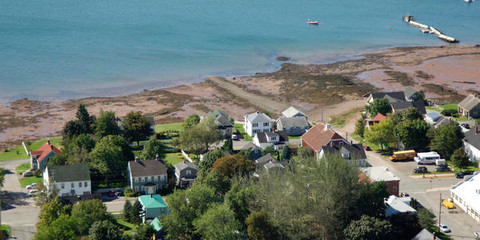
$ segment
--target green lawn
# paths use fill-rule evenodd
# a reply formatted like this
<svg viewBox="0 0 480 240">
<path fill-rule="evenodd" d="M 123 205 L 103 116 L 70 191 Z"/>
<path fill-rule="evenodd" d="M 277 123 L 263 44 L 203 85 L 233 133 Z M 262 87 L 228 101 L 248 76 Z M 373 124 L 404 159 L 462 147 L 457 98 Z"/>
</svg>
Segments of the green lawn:
<svg viewBox="0 0 480 240">
<path fill-rule="evenodd" d="M 27 163 L 20 165 L 16 167 L 16 171 L 18 175 L 19 173 L 19 175 L 26 171 L 30 169 L 30 163 Z"/>
<path fill-rule="evenodd" d="M 244 129 L 243 124 L 239 123 L 235 123 L 234 126 L 238 132 L 242 135 L 245 141 L 252 141 L 252 139 L 249 135 L 245 133 Z"/>
<path fill-rule="evenodd" d="M 301 138 L 301 134 L 300 136 L 289 136 L 289 139 L 300 139 Z"/>
<path fill-rule="evenodd" d="M 29 157 L 26 153 L 22 145 L 20 145 L 8 150 L 8 152 L 4 152 L 0 153 L 0 161 L 10 160 L 25 159 L 29 158 Z M 33 142 L 29 145 L 26 147 L 31 151 L 33 151 L 37 149 L 48 140 L 46 139 L 48 138 Z M 62 138 L 60 137 L 51 137 L 50 140 L 51 144 L 59 148 L 61 148 L 61 144 Z M 27 141 L 26 144 L 28 144 Z"/>
<path fill-rule="evenodd" d="M 428 110 L 430 110 L 440 112 L 442 111 L 442 109 L 434 107 L 428 106 L 424 107 Z"/>
<path fill-rule="evenodd" d="M 166 162 L 171 163 L 169 164 L 175 165 L 175 164 L 184 160 L 185 160 L 181 153 L 167 153 L 165 158 Z"/>
<path fill-rule="evenodd" d="M 117 224 L 120 228 L 124 229 L 124 232 L 128 233 L 133 231 L 136 227 L 137 226 L 133 224 L 123 220 L 121 217 L 116 217 L 115 219 L 117 223 Z"/>
<path fill-rule="evenodd" d="M 451 238 L 442 232 L 441 233 L 438 229 L 438 227 L 434 226 L 430 226 L 428 229 L 431 233 L 435 232 L 435 235 L 442 240 L 450 240 L 453 238 Z"/>
<path fill-rule="evenodd" d="M 42 177 L 38 177 L 35 176 L 31 177 L 23 177 L 19 179 L 20 185 L 21 183 L 22 188 L 24 188 L 28 185 L 33 184 L 31 183 L 43 184 L 43 179 Z"/>
<path fill-rule="evenodd" d="M 441 105 L 439 106 L 445 110 L 458 110 L 458 104 L 454 103 L 450 104 Z"/>
<path fill-rule="evenodd" d="M 462 171 L 471 171 L 475 172 L 476 171 L 480 171 L 480 168 L 473 166 L 466 166 L 468 167 L 464 167 L 460 169 L 461 168 L 456 168 L 455 171 L 456 173 Z"/>
<path fill-rule="evenodd" d="M 160 132 L 173 131 L 177 131 L 182 132 L 183 130 L 182 123 L 170 123 L 168 124 L 163 124 L 155 125 L 155 132 L 159 133 Z"/>
</svg>

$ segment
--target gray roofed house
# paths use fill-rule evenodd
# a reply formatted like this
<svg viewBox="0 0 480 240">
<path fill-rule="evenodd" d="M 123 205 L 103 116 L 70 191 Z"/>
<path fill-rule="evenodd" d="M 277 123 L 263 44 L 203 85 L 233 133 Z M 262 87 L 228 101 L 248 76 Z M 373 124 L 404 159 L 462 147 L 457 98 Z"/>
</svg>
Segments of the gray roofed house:
<svg viewBox="0 0 480 240">
<path fill-rule="evenodd" d="M 463 138 L 463 142 L 465 151 L 469 157 L 471 162 L 479 162 L 479 167 L 480 165 L 480 130 L 478 125 L 476 125 L 469 131 L 464 133 L 465 137 Z"/>
<path fill-rule="evenodd" d="M 413 238 L 410 240 L 439 240 L 441 239 L 435 236 L 430 232 L 426 229 L 424 228 Z"/>
<path fill-rule="evenodd" d="M 406 88 L 404 92 L 377 92 L 370 94 L 370 95 L 367 101 L 367 105 L 373 102 L 375 99 L 386 98 L 388 99 L 391 105 L 393 113 L 405 110 L 409 108 L 417 108 L 422 114 L 426 114 L 425 106 L 423 100 L 419 100 L 419 93 L 410 88 Z"/>
<path fill-rule="evenodd" d="M 274 122 L 270 117 L 263 113 L 255 112 L 257 113 L 249 114 L 245 115 L 244 120 L 244 129 L 245 131 L 248 135 L 253 137 L 256 133 L 261 132 L 267 132 L 272 131 L 273 124 Z"/>
<path fill-rule="evenodd" d="M 74 195 L 78 196 L 91 193 L 91 182 L 89 169 L 88 164 L 82 163 L 81 164 L 63 165 L 57 165 L 47 166 L 43 175 L 43 180 L 45 187 L 46 185 L 48 190 L 54 184 L 59 191 L 59 196 L 65 196 Z"/>
<path fill-rule="evenodd" d="M 175 165 L 175 171 L 176 181 L 177 185 L 181 188 L 185 188 L 189 186 L 193 183 L 193 181 L 197 176 L 198 170 L 198 166 L 194 163 L 186 161 L 183 161 L 176 164 Z"/>
<path fill-rule="evenodd" d="M 425 121 L 435 128 L 437 128 L 442 125 L 447 124 L 451 121 L 452 121 L 451 118 L 447 117 L 443 117 L 442 115 L 437 112 L 435 112 L 433 111 L 426 114 L 424 118 Z"/>
<path fill-rule="evenodd" d="M 246 151 L 250 150 L 252 155 L 252 160 L 255 160 L 261 157 L 262 155 L 261 148 L 260 148 L 256 146 L 251 142 L 249 142 L 243 146 L 240 150 L 241 151 Z"/>
<path fill-rule="evenodd" d="M 458 112 L 463 116 L 475 118 L 479 118 L 480 116 L 480 99 L 477 97 L 471 94 L 470 93 L 467 97 L 458 104 Z"/>
<path fill-rule="evenodd" d="M 409 205 L 411 200 L 409 197 L 404 198 L 400 198 L 393 195 L 391 195 L 385 202 L 387 206 L 387 207 L 385 211 L 385 216 L 388 218 L 396 214 L 403 213 L 416 213 L 417 211 Z"/>
<path fill-rule="evenodd" d="M 282 163 L 278 161 L 275 157 L 271 156 L 271 153 L 261 157 L 256 160 L 255 159 L 256 168 L 258 172 L 261 171 L 271 172 L 274 171 L 278 172 L 279 171 L 283 171 L 285 167 Z"/>
<path fill-rule="evenodd" d="M 302 116 L 288 117 L 283 116 L 278 119 L 277 120 L 277 128 L 279 131 L 283 131 L 283 130 L 287 131 L 289 136 L 296 136 L 303 135 L 310 127 L 310 126 L 306 118 Z"/>
<path fill-rule="evenodd" d="M 232 135 L 234 126 L 230 120 L 229 115 L 225 112 L 218 109 L 216 109 L 207 113 L 205 117 L 210 117 L 214 119 L 214 121 L 221 133 L 224 138 L 230 138 Z"/>
<path fill-rule="evenodd" d="M 140 161 L 137 157 L 135 161 L 129 161 L 127 169 L 129 181 L 131 188 L 136 192 L 142 192 L 148 194 L 154 194 L 164 186 L 167 182 L 167 171 L 165 163 L 161 160 L 148 160 Z"/>
<path fill-rule="evenodd" d="M 292 106 L 289 107 L 289 108 L 282 112 L 282 115 L 287 118 L 298 117 L 305 117 L 308 122 L 308 116 L 306 114 Z"/>
<path fill-rule="evenodd" d="M 357 166 L 366 166 L 366 154 L 362 144 L 342 144 L 344 145 L 330 146 L 323 146 L 321 150 L 320 151 L 319 158 L 321 158 L 325 156 L 326 155 L 331 155 L 338 156 L 348 161 L 354 162 L 353 163 Z"/>
<path fill-rule="evenodd" d="M 258 132 L 254 137 L 252 141 L 255 145 L 263 150 L 269 146 L 274 146 L 275 150 L 282 150 L 284 146 L 288 146 L 288 142 L 289 140 L 287 131 L 280 131 L 278 132 Z"/>
</svg>

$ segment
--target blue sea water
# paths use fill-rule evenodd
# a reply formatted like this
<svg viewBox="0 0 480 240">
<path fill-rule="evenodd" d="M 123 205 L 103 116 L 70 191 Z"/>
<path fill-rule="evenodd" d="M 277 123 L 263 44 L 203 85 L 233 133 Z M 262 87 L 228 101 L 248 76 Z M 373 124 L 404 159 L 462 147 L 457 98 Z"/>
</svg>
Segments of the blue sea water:
<svg viewBox="0 0 480 240">
<path fill-rule="evenodd" d="M 355 53 L 399 46 L 437 45 L 445 44 L 432 35 L 424 35 L 417 29 L 402 22 L 401 17 L 408 13 L 415 16 L 417 21 L 439 28 L 445 33 L 461 40 L 461 44 L 478 44 L 480 37 L 480 2 L 466 3 L 461 0 L 276 0 L 36 0 L 0 0 L 0 101 L 9 101 L 22 97 L 37 99 L 56 100 L 92 96 L 120 95 L 158 87 L 201 81 L 206 75 L 221 75 L 228 76 L 275 70 L 281 65 L 275 60 L 275 56 L 288 56 L 298 63 L 312 63 L 330 61 L 352 57 Z M 307 25 L 307 18 L 320 21 L 318 26 Z"/>
</svg>

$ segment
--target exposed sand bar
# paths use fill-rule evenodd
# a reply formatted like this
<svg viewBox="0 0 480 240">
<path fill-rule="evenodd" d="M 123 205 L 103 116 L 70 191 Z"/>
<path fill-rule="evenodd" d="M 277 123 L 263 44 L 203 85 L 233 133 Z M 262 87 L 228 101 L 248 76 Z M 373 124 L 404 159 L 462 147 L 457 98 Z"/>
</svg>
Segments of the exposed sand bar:
<svg viewBox="0 0 480 240">
<path fill-rule="evenodd" d="M 62 102 L 45 102 L 21 99 L 6 105 L 0 105 L 0 149 L 10 146 L 24 140 L 33 140 L 58 135 L 65 122 L 74 118 L 76 109 L 79 103 L 85 103 L 90 113 L 97 115 L 101 109 L 115 111 L 118 116 L 122 116 L 131 111 L 138 111 L 155 116 L 156 123 L 182 121 L 185 117 L 193 113 L 202 114 L 216 108 L 225 110 L 237 120 L 242 120 L 244 113 L 267 110 L 274 118 L 290 105 L 297 106 L 309 114 L 312 121 L 328 120 L 329 116 L 341 113 L 360 106 L 365 95 L 373 91 L 383 90 L 390 91 L 399 91 L 409 87 L 425 91 L 428 97 L 440 102 L 456 101 L 469 93 L 480 93 L 480 46 L 448 45 L 439 47 L 394 48 L 382 52 L 366 54 L 361 59 L 318 65 L 297 65 L 289 63 L 283 64 L 281 70 L 271 73 L 261 73 L 251 76 L 228 78 L 209 77 L 205 82 L 143 92 L 126 96 L 74 99 Z"/>
</svg>

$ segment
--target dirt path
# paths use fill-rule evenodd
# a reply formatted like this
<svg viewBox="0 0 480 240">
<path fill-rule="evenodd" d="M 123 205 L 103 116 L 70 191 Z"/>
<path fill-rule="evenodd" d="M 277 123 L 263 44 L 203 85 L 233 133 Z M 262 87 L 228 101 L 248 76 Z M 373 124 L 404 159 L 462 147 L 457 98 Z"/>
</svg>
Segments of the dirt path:
<svg viewBox="0 0 480 240">
<path fill-rule="evenodd" d="M 267 111 L 271 113 L 276 113 L 278 114 L 285 110 L 289 105 L 279 102 L 275 101 L 266 97 L 253 93 L 248 92 L 239 87 L 232 83 L 231 83 L 224 78 L 218 77 L 207 77 L 205 81 L 211 81 L 215 83 L 219 87 L 225 90 L 238 97 L 247 101 L 252 105 L 256 106 Z"/>
</svg>

